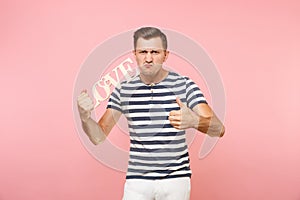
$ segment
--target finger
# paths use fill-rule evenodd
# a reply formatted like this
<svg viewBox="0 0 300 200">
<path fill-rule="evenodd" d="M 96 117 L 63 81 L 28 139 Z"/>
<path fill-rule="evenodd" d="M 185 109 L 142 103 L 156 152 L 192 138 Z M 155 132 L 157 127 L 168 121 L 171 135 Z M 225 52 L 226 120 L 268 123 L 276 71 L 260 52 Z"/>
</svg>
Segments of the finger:
<svg viewBox="0 0 300 200">
<path fill-rule="evenodd" d="M 82 93 L 76 98 L 79 100 L 89 96 L 87 93 Z"/>
<path fill-rule="evenodd" d="M 86 98 L 81 99 L 77 102 L 80 103 L 86 103 L 84 102 L 89 103 L 93 104 L 93 100 L 90 98 L 88 97 Z"/>
<path fill-rule="evenodd" d="M 95 105 L 91 102 L 85 101 L 87 102 L 80 102 L 79 106 L 83 108 L 87 108 L 88 107 L 93 106 Z"/>
<path fill-rule="evenodd" d="M 89 104 L 85 103 L 86 104 L 82 104 L 78 106 L 85 111 L 92 111 L 94 108 L 93 104 Z"/>
<path fill-rule="evenodd" d="M 81 104 L 83 105 L 79 105 L 79 108 L 85 111 L 92 111 L 94 108 L 93 104 Z"/>
<path fill-rule="evenodd" d="M 84 89 L 80 92 L 83 93 L 87 93 L 87 89 Z"/>
<path fill-rule="evenodd" d="M 184 105 L 178 96 L 177 98 L 176 96 L 176 101 L 180 108 L 182 108 Z"/>
<path fill-rule="evenodd" d="M 79 101 L 81 101 L 87 99 L 91 99 L 91 97 L 87 94 L 83 94 L 76 99 Z"/>
<path fill-rule="evenodd" d="M 78 105 L 88 104 L 92 104 L 93 102 L 91 99 L 87 98 L 79 100 L 77 102 Z"/>
<path fill-rule="evenodd" d="M 181 115 L 181 111 L 179 110 L 172 110 L 171 112 L 170 110 L 169 116 L 174 116 Z"/>
<path fill-rule="evenodd" d="M 172 120 L 170 120 L 170 124 L 174 127 L 179 125 L 180 122 Z"/>
<path fill-rule="evenodd" d="M 78 104 L 80 105 L 87 104 L 94 104 L 93 100 L 91 98 L 88 97 L 78 100 Z"/>
<path fill-rule="evenodd" d="M 169 120 L 172 121 L 181 121 L 181 116 L 169 116 Z"/>
<path fill-rule="evenodd" d="M 87 94 L 88 94 L 86 90 L 85 90 L 81 91 L 81 93 L 77 96 L 81 96 Z"/>
<path fill-rule="evenodd" d="M 171 125 L 176 126 L 180 126 L 181 124 L 181 122 L 179 121 L 173 121 L 172 120 Z"/>
<path fill-rule="evenodd" d="M 88 94 L 87 91 L 87 89 L 85 89 L 81 91 L 79 95 L 80 96 L 87 94 Z"/>
<path fill-rule="evenodd" d="M 182 129 L 180 125 L 175 125 L 174 123 L 173 127 L 179 130 L 183 130 Z"/>
<path fill-rule="evenodd" d="M 90 111 L 94 110 L 94 104 L 89 104 L 91 105 L 87 106 L 88 110 Z"/>
</svg>

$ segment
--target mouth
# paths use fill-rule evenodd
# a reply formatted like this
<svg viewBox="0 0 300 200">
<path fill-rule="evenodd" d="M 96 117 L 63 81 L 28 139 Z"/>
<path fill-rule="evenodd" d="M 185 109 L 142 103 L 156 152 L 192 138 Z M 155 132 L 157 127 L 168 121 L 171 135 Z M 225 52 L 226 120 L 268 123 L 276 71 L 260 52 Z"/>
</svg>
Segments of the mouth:
<svg viewBox="0 0 300 200">
<path fill-rule="evenodd" d="M 153 66 L 153 64 L 144 64 L 144 67 L 149 68 Z"/>
</svg>

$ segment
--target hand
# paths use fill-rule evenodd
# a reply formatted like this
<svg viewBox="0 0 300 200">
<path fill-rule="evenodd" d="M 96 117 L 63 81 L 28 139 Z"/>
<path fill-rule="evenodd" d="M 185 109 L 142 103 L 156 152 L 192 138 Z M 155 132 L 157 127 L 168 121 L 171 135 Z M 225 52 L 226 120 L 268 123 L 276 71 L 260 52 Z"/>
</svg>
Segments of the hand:
<svg viewBox="0 0 300 200">
<path fill-rule="evenodd" d="M 91 112 L 94 108 L 94 104 L 93 101 L 87 93 L 87 90 L 83 90 L 79 96 L 78 95 L 77 101 L 78 109 L 80 116 L 81 120 L 84 122 L 86 122 L 91 116 Z"/>
<path fill-rule="evenodd" d="M 171 124 L 174 128 L 182 130 L 185 129 L 189 128 L 193 128 L 197 127 L 198 123 L 198 118 L 196 114 L 197 113 L 195 113 L 183 103 L 181 101 L 177 96 L 176 101 L 180 108 L 180 110 L 174 110 L 169 113 L 169 120 Z"/>
</svg>

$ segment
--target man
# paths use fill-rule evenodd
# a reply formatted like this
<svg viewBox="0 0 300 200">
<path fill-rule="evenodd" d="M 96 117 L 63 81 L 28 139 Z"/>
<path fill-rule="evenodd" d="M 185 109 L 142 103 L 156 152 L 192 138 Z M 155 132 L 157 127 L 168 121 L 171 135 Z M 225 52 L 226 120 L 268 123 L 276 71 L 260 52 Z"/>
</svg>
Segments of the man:
<svg viewBox="0 0 300 200">
<path fill-rule="evenodd" d="M 185 129 L 194 128 L 211 136 L 223 137 L 225 131 L 224 127 L 207 103 L 202 93 L 195 83 L 188 78 L 167 70 L 163 68 L 163 64 L 168 57 L 169 53 L 167 49 L 167 38 L 159 29 L 152 27 L 145 27 L 137 30 L 134 34 L 134 53 L 140 73 L 130 81 L 120 83 L 111 94 L 106 111 L 98 122 L 91 118 L 91 112 L 94 106 L 92 100 L 85 90 L 78 96 L 78 107 L 83 129 L 93 144 L 99 144 L 106 138 L 123 113 L 127 118 L 130 135 L 130 154 L 123 199 L 128 200 L 188 200 L 190 195 L 190 180 L 191 174 L 188 151 L 185 139 Z"/>
</svg>

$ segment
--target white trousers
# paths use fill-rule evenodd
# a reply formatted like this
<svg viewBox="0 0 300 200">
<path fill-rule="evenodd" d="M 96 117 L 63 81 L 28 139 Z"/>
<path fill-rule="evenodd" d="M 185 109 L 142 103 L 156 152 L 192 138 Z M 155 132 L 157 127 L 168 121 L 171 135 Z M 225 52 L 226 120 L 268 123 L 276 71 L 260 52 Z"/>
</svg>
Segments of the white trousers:
<svg viewBox="0 0 300 200">
<path fill-rule="evenodd" d="M 133 179 L 129 179 L 125 181 L 123 200 L 189 200 L 190 198 L 191 183 L 189 177 L 185 177 L 181 178 L 174 178 L 158 180 L 149 180 Z"/>
</svg>

